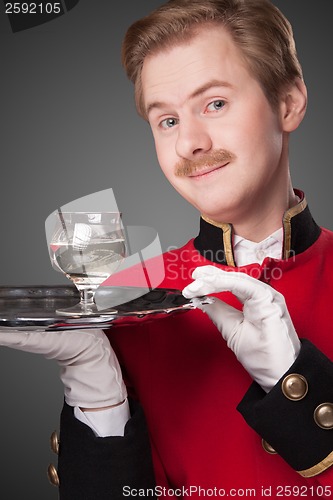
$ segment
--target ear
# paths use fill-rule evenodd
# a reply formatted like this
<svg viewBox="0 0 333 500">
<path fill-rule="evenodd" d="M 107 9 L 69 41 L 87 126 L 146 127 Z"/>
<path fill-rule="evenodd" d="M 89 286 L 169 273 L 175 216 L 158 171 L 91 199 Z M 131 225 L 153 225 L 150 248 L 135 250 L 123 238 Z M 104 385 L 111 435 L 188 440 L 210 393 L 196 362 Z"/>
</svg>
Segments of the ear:
<svg viewBox="0 0 333 500">
<path fill-rule="evenodd" d="M 282 127 L 285 132 L 291 132 L 295 130 L 299 126 L 302 121 L 306 111 L 307 103 L 307 90 L 303 80 L 300 78 L 296 78 L 295 82 L 288 88 L 283 97 L 281 101 L 280 107 L 281 113 Z"/>
</svg>

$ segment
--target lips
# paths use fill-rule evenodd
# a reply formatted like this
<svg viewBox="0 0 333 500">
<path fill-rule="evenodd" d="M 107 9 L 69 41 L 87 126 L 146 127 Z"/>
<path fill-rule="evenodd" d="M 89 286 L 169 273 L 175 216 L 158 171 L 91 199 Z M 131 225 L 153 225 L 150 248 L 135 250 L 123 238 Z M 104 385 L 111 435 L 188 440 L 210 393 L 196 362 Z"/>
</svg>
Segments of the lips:
<svg viewBox="0 0 333 500">
<path fill-rule="evenodd" d="M 212 166 L 208 168 L 205 168 L 199 169 L 192 173 L 187 176 L 193 178 L 195 178 L 193 179 L 205 177 L 207 175 L 217 171 L 223 168 L 229 164 L 229 162 L 228 162 L 221 165 Z"/>
</svg>

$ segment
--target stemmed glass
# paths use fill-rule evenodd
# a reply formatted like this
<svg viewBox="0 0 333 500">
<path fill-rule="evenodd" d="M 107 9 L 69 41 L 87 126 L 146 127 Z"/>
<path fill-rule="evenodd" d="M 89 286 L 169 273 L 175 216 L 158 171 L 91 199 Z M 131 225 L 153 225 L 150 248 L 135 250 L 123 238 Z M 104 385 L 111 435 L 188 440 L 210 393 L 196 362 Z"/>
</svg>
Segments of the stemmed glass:
<svg viewBox="0 0 333 500">
<path fill-rule="evenodd" d="M 80 294 L 80 302 L 73 307 L 57 310 L 59 314 L 75 316 L 86 316 L 99 314 L 94 298 L 97 288 L 112 274 L 118 269 L 126 254 L 126 248 L 121 213 L 117 212 L 63 212 L 59 209 L 54 215 L 55 222 L 49 245 L 49 250 L 52 266 L 57 270 L 65 274 L 67 278 L 71 280 L 77 288 Z"/>
</svg>

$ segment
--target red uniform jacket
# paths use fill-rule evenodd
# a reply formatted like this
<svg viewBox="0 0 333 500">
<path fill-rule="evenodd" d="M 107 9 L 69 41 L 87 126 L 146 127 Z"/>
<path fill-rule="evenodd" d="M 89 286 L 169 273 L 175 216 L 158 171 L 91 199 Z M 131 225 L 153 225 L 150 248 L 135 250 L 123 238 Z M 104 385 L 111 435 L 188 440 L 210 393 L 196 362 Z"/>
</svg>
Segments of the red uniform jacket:
<svg viewBox="0 0 333 500">
<path fill-rule="evenodd" d="M 280 260 L 266 258 L 262 265 L 254 264 L 237 269 L 265 282 L 283 294 L 296 330 L 303 343 L 301 354 L 288 372 L 303 375 L 308 383 L 308 393 L 300 401 L 292 401 L 283 395 L 280 381 L 267 396 L 250 377 L 227 346 L 220 333 L 206 315 L 198 309 L 130 327 L 111 328 L 108 334 L 122 367 L 129 394 L 140 402 L 146 417 L 158 494 L 199 497 L 206 496 L 270 496 L 276 499 L 280 496 L 333 497 L 333 468 L 329 468 L 333 461 L 333 424 L 322 430 L 314 420 L 314 410 L 325 402 L 328 422 L 333 415 L 333 370 L 332 366 L 333 352 L 333 233 L 316 225 L 302 196 L 301 204 L 284 215 L 284 258 Z M 195 267 L 214 263 L 224 269 L 235 266 L 232 250 L 232 228 L 228 225 L 217 226 L 202 219 L 199 236 L 180 249 L 165 253 L 164 258 L 166 275 L 161 287 L 182 289 L 192 281 L 191 274 Z M 227 292 L 218 297 L 237 307 L 241 307 L 235 297 Z M 278 453 L 268 453 L 263 446 L 263 439 Z"/>
</svg>

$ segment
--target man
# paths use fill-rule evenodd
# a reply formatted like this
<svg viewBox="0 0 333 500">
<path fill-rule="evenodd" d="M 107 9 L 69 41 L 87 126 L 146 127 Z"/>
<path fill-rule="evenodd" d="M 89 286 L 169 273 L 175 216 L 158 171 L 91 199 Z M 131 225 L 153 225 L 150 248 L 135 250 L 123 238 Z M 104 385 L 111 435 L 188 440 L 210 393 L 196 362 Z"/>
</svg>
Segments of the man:
<svg viewBox="0 0 333 500">
<path fill-rule="evenodd" d="M 330 496 L 333 479 L 333 382 L 331 327 L 333 317 L 330 305 L 333 234 L 314 223 L 302 192 L 292 188 L 289 170 L 288 147 L 290 133 L 300 125 L 306 111 L 307 95 L 289 24 L 269 0 L 173 0 L 128 29 L 123 48 L 123 62 L 134 85 L 138 111 L 151 125 L 160 166 L 175 189 L 201 213 L 200 234 L 181 249 L 165 254 L 166 277 L 161 286 L 180 288 L 188 298 L 212 293 L 216 298 L 215 303 L 187 313 L 136 326 L 111 329 L 106 336 L 98 330 L 53 335 L 39 333 L 1 332 L 1 344 L 42 354 L 58 360 L 66 392 L 60 440 L 59 471 L 60 499 L 103 499 L 127 496 L 273 496 Z"/>
</svg>

